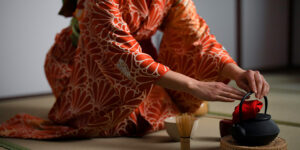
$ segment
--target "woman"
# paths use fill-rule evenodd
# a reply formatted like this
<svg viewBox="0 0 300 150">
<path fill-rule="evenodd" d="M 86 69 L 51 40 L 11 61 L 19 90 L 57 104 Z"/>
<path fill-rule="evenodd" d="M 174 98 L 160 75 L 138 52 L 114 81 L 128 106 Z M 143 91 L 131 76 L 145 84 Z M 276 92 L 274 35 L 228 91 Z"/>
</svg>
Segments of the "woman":
<svg viewBox="0 0 300 150">
<path fill-rule="evenodd" d="M 231 79 L 235 80 L 238 86 L 246 91 L 254 91 L 257 98 L 267 95 L 270 86 L 259 72 L 239 68 L 228 54 L 209 32 L 209 28 L 203 19 L 197 15 L 195 7 L 192 0 L 81 0 L 77 2 L 69 0 L 64 2 L 64 6 L 61 12 L 64 16 L 73 15 L 72 25 L 62 30 L 56 37 L 55 43 L 48 53 L 45 64 L 45 70 L 48 81 L 57 100 L 49 113 L 50 122 L 25 114 L 18 115 L 4 123 L 0 127 L 0 135 L 5 136 L 26 138 L 45 139 L 71 137 L 135 136 L 162 129 L 164 119 L 182 112 L 195 112 L 204 100 L 230 102 L 241 99 L 245 93 L 225 84 Z M 157 30 L 161 30 L 164 34 L 158 55 L 151 41 L 151 37 Z"/>
</svg>

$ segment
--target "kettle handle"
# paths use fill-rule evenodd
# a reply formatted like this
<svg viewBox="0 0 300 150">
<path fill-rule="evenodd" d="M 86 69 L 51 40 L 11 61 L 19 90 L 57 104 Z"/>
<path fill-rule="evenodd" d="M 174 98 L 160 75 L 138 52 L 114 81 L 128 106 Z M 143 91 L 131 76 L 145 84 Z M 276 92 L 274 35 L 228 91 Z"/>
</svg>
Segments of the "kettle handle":
<svg viewBox="0 0 300 150">
<path fill-rule="evenodd" d="M 246 98 L 252 94 L 254 93 L 251 91 L 245 95 L 242 99 L 239 106 L 239 120 L 242 121 L 242 106 Z M 266 96 L 264 96 L 265 104 L 265 113 L 264 111 L 265 115 L 267 112 L 268 104 L 268 100 Z"/>
</svg>

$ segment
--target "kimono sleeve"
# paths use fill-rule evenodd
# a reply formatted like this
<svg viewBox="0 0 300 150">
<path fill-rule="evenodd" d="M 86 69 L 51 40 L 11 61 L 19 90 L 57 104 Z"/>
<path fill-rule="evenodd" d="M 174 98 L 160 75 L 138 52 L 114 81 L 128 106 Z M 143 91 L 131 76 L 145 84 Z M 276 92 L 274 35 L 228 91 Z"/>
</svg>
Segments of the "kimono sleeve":
<svg viewBox="0 0 300 150">
<path fill-rule="evenodd" d="M 124 76 L 131 81 L 136 82 L 151 83 L 158 79 L 166 73 L 169 69 L 169 68 L 157 62 L 149 55 L 143 52 L 140 45 L 136 39 L 131 35 L 130 30 L 126 22 L 122 17 L 122 13 L 120 9 L 120 1 L 108 0 L 89 0 L 85 5 L 85 17 L 81 20 L 79 25 L 81 30 L 84 31 L 79 35 L 90 35 L 83 38 L 87 41 L 85 43 L 90 51 L 95 52 L 98 50 L 101 55 L 98 57 L 101 57 L 101 61 L 108 61 L 114 64 L 115 70 Z M 114 72 L 113 69 L 108 67 L 108 69 L 112 70 L 109 72 Z M 90 41 L 95 41 L 91 43 L 87 43 Z M 96 48 L 91 45 L 97 45 Z"/>
<path fill-rule="evenodd" d="M 229 79 L 221 79 L 223 78 L 220 74 L 225 64 L 230 63 L 235 63 L 228 53 L 224 48 L 216 39 L 214 35 L 210 34 L 209 28 L 204 19 L 197 14 L 195 6 L 192 0 L 177 0 L 171 8 L 168 13 L 161 28 L 164 34 L 161 45 L 160 50 L 160 58 L 168 58 L 172 61 L 166 60 L 158 60 L 168 66 L 173 70 L 186 74 L 195 78 L 199 80 L 221 81 L 225 82 Z M 177 60 L 175 62 L 171 60 Z M 176 64 L 178 65 L 171 65 Z"/>
</svg>

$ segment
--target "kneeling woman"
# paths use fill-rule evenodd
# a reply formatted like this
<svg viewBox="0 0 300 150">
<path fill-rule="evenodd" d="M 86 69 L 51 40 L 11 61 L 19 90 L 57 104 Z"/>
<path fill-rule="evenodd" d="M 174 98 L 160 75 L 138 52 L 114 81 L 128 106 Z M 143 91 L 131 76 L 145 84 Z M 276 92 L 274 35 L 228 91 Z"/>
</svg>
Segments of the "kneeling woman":
<svg viewBox="0 0 300 150">
<path fill-rule="evenodd" d="M 164 127 L 163 120 L 168 117 L 173 116 L 181 112 L 195 113 L 204 100 L 230 102 L 241 99 L 245 93 L 225 84 L 231 79 L 235 80 L 238 86 L 246 91 L 252 90 L 256 93 L 256 97 L 260 98 L 268 93 L 269 87 L 261 74 L 250 70 L 246 71 L 238 67 L 234 61 L 210 33 L 207 24 L 197 13 L 192 0 L 140 0 L 136 1 L 118 0 L 65 0 L 61 14 L 73 17 L 71 26 L 64 29 L 56 37 L 55 42 L 46 57 L 45 70 L 48 81 L 56 98 L 56 102 L 49 113 L 49 121 L 25 114 L 20 114 L 7 121 L 0 126 L 0 136 L 41 139 L 77 137 L 138 136 L 150 132 L 159 130 Z M 164 33 L 158 55 L 151 41 L 151 37 L 158 29 Z"/>
</svg>

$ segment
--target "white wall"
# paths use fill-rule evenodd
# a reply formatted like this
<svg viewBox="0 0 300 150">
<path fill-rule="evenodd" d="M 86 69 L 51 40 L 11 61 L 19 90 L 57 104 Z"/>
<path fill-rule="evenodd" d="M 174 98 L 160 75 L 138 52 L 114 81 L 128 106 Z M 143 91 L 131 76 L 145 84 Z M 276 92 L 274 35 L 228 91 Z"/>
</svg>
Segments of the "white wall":
<svg viewBox="0 0 300 150">
<path fill-rule="evenodd" d="M 215 35 L 217 40 L 223 45 L 235 61 L 236 59 L 237 61 L 236 56 L 236 12 L 236 0 L 194 0 L 194 2 L 196 6 L 198 14 L 205 19 L 211 30 L 211 33 Z"/>
<path fill-rule="evenodd" d="M 298 0 L 293 0 L 294 2 L 294 6 L 293 10 L 294 10 L 293 14 L 294 18 L 292 19 L 294 19 L 293 32 L 294 37 L 293 38 L 293 61 L 294 65 L 299 66 L 300 66 L 300 45 L 299 47 L 300 39 L 300 1 Z"/>
<path fill-rule="evenodd" d="M 288 39 L 288 0 L 243 0 L 242 3 L 242 63 L 243 67 L 248 68 L 272 68 L 283 67 L 287 65 Z"/>
<path fill-rule="evenodd" d="M 54 39 L 56 33 L 69 24 L 69 20 L 59 16 L 57 14 L 61 6 L 61 0 L 25 0 L 27 1 L 19 0 L 2 0 L 0 3 L 0 49 L 0 98 L 15 96 L 21 96 L 31 94 L 35 94 L 51 92 L 50 88 L 45 78 L 43 66 L 46 53 L 53 43 Z"/>
</svg>

